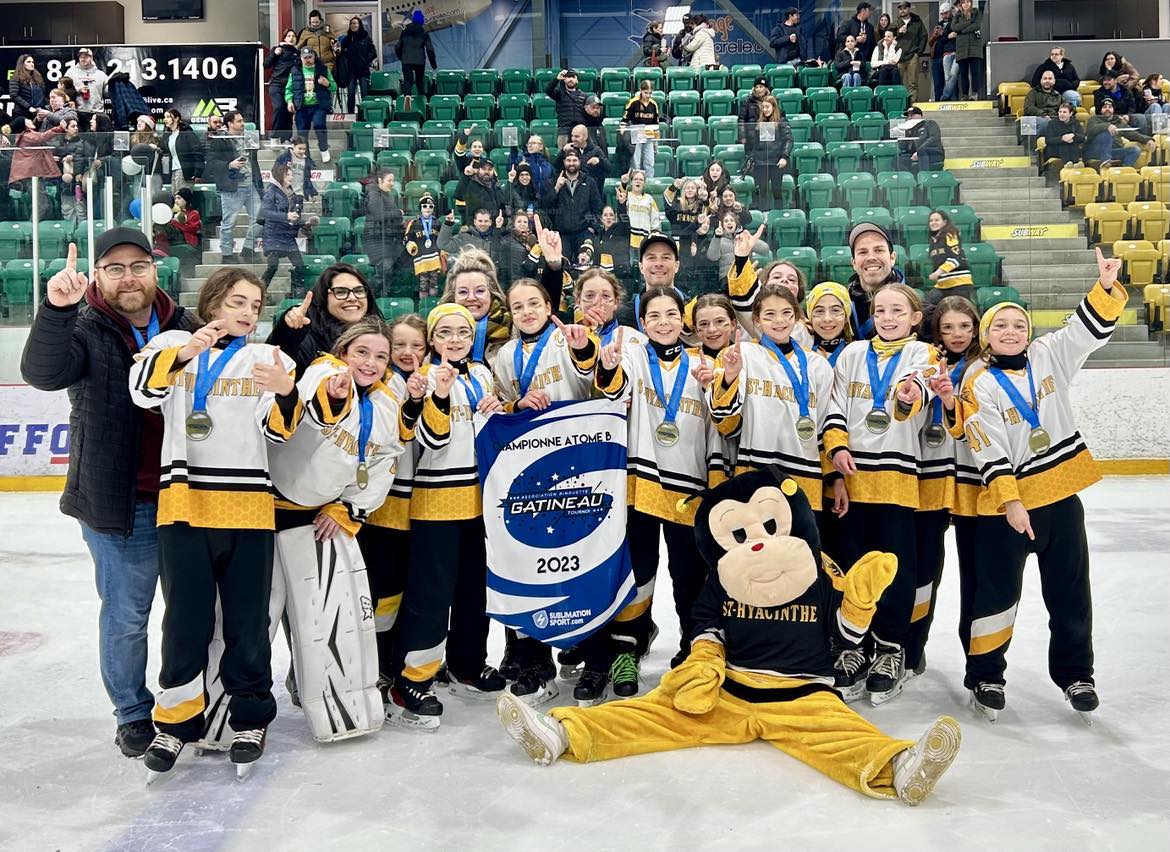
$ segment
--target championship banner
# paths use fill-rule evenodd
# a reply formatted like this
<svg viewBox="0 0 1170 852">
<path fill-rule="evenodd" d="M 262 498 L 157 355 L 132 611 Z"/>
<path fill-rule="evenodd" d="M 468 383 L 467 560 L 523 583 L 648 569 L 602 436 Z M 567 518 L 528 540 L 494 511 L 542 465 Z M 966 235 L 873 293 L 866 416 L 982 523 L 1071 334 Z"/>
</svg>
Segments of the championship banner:
<svg viewBox="0 0 1170 852">
<path fill-rule="evenodd" d="M 70 404 L 66 391 L 44 392 L 26 385 L 0 385 L 0 479 L 7 477 L 64 476 L 68 465 L 70 433 Z"/>
<path fill-rule="evenodd" d="M 607 399 L 554 404 L 543 411 L 477 418 L 476 449 L 482 486 L 487 553 L 487 612 L 490 617 L 531 637 L 562 648 L 572 646 L 609 622 L 636 594 L 626 535 L 627 422 L 625 405 Z"/>
<path fill-rule="evenodd" d="M 113 45 L 92 47 L 94 63 L 109 76 L 125 72 L 142 95 L 162 131 L 162 113 L 174 107 L 192 124 L 206 123 L 208 118 L 235 109 L 240 110 L 248 121 L 260 124 L 262 103 L 259 94 L 262 81 L 261 55 L 258 43 L 167 45 Z M 48 87 L 55 87 L 76 59 L 81 45 L 21 47 L 0 46 L 0 61 L 7 70 L 6 82 L 10 79 L 19 55 L 32 53 Z M 5 84 L 0 90 L 0 108 L 7 116 L 12 114 L 12 102 Z M 110 113 L 107 96 L 106 112 Z"/>
</svg>

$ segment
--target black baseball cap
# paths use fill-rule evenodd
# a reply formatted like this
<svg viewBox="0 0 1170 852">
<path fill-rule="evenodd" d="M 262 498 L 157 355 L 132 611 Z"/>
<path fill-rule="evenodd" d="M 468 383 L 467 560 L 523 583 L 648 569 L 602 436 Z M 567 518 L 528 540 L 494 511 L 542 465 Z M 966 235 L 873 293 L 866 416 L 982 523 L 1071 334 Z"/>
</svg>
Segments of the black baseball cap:
<svg viewBox="0 0 1170 852">
<path fill-rule="evenodd" d="M 915 105 L 911 105 L 913 106 L 908 107 L 904 114 L 907 117 L 914 115 L 920 116 L 924 116 L 922 109 Z"/>
<path fill-rule="evenodd" d="M 650 246 L 655 244 L 659 244 L 669 245 L 677 260 L 678 254 L 678 246 L 674 239 L 668 234 L 658 231 L 654 231 L 644 238 L 639 249 L 639 260 L 643 257 Z"/>
<path fill-rule="evenodd" d="M 139 230 L 127 227 L 115 227 L 104 232 L 96 238 L 94 246 L 95 250 L 95 261 L 99 260 L 116 247 L 123 245 L 132 245 L 139 248 L 148 255 L 152 255 L 152 246 L 146 235 Z"/>
</svg>

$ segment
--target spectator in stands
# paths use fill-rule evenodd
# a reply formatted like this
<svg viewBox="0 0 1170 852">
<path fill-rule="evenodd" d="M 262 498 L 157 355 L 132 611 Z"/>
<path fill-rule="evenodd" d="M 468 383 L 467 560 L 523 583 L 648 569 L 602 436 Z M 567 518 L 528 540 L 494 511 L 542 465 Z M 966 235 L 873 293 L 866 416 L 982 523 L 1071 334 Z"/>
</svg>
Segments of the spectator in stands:
<svg viewBox="0 0 1170 852">
<path fill-rule="evenodd" d="M 54 88 L 49 92 L 47 107 L 38 110 L 36 114 L 36 124 L 38 129 L 45 130 L 58 125 L 65 121 L 78 119 L 78 114 L 75 108 L 68 103 L 66 94 L 61 88 Z"/>
<path fill-rule="evenodd" d="M 1113 72 L 1116 79 L 1123 86 L 1127 86 L 1131 79 L 1140 76 L 1136 68 L 1121 55 L 1111 50 L 1104 53 L 1098 72 L 1098 79 L 1104 82 L 1104 76 L 1106 72 Z"/>
<path fill-rule="evenodd" d="M 701 69 L 718 67 L 719 61 L 715 50 L 714 33 L 705 15 L 700 14 L 692 17 L 693 27 L 682 48 L 684 56 L 689 57 L 688 63 L 692 68 Z"/>
<path fill-rule="evenodd" d="M 900 54 L 898 68 L 904 84 L 909 91 L 911 103 L 918 101 L 920 68 L 919 58 L 927 52 L 927 33 L 925 25 L 920 16 L 913 12 L 911 5 L 907 0 L 902 0 L 897 6 L 900 22 L 895 29 L 897 43 Z"/>
<path fill-rule="evenodd" d="M 91 118 L 89 124 L 89 129 L 92 135 L 91 141 L 94 147 L 94 156 L 100 158 L 109 157 L 113 152 L 113 123 L 109 115 L 102 113 L 94 113 Z M 222 128 L 222 116 L 213 116 L 215 120 L 220 122 Z M 209 119 L 208 125 L 210 129 L 212 119 Z"/>
<path fill-rule="evenodd" d="M 156 121 L 150 114 L 132 114 L 131 120 L 135 129 L 130 135 L 130 151 L 143 167 L 142 172 L 136 176 L 128 177 L 123 188 L 137 197 L 147 180 L 152 194 L 161 190 L 163 181 L 162 150 L 159 137 L 156 133 Z"/>
<path fill-rule="evenodd" d="M 608 151 L 608 142 L 604 122 L 603 106 L 597 95 L 591 93 L 586 97 L 585 108 L 585 118 L 583 123 L 587 129 L 590 140 L 604 151 Z"/>
<path fill-rule="evenodd" d="M 940 127 L 936 121 L 924 118 L 922 110 L 916 106 L 911 106 L 906 113 L 906 118 L 916 123 L 907 130 L 906 136 L 899 142 L 902 150 L 898 158 L 899 170 L 912 171 L 916 165 L 918 172 L 941 170 L 945 156 Z"/>
<path fill-rule="evenodd" d="M 647 28 L 642 38 L 642 52 L 644 64 L 649 67 L 658 67 L 666 65 L 668 61 L 668 52 L 663 43 L 663 21 L 652 21 L 647 24 Z"/>
<path fill-rule="evenodd" d="M 636 136 L 632 169 L 643 171 L 647 178 L 653 178 L 657 145 L 656 140 L 659 128 L 659 111 L 657 103 L 652 96 L 653 86 L 650 80 L 643 80 L 640 85 L 638 95 L 630 99 L 626 106 L 623 117 L 623 122 Z"/>
<path fill-rule="evenodd" d="M 156 122 L 152 115 L 145 114 L 137 114 L 133 117 L 134 129 L 129 140 L 131 148 L 137 145 L 145 145 L 159 147 L 159 138 L 156 133 Z"/>
<path fill-rule="evenodd" d="M 419 299 L 438 297 L 440 280 L 444 266 L 437 244 L 437 240 L 444 223 L 436 217 L 436 201 L 429 192 L 424 192 L 419 199 L 420 214 L 405 225 L 404 241 L 406 253 L 411 257 L 412 270 L 418 286 Z"/>
<path fill-rule="evenodd" d="M 851 320 L 854 339 L 865 339 L 872 334 L 873 327 L 871 302 L 876 291 L 888 283 L 904 282 L 905 277 L 896 265 L 897 259 L 890 234 L 883 228 L 873 222 L 859 222 L 849 232 L 849 244 L 851 252 L 851 264 L 855 272 L 846 284 L 853 309 Z"/>
<path fill-rule="evenodd" d="M 299 52 L 296 46 L 297 37 L 295 31 L 290 28 L 285 30 L 282 41 L 275 45 L 265 60 L 264 67 L 271 71 L 268 87 L 268 93 L 273 112 L 272 127 L 273 143 L 278 145 L 287 142 L 292 133 L 292 114 L 285 99 L 285 89 L 291 72 L 299 63 Z"/>
<path fill-rule="evenodd" d="M 496 212 L 494 219 L 492 213 L 485 209 L 481 208 L 475 210 L 468 223 L 460 228 L 454 228 L 454 215 L 448 214 L 447 225 L 441 232 L 438 239 L 438 248 L 449 255 L 457 255 L 467 246 L 487 252 L 498 268 L 501 262 L 504 248 L 503 239 L 505 235 L 502 230 L 505 223 L 503 212 Z"/>
<path fill-rule="evenodd" d="M 566 69 L 559 72 L 555 80 L 551 81 L 546 89 L 546 94 L 556 102 L 557 120 L 557 147 L 562 148 L 567 144 L 571 130 L 577 125 L 585 123 L 585 103 L 588 95 L 578 87 L 578 76 L 573 69 Z"/>
<path fill-rule="evenodd" d="M 292 268 L 292 297 L 300 298 L 303 287 L 304 262 L 296 240 L 301 224 L 302 209 L 300 197 L 292 191 L 293 175 L 286 165 L 274 165 L 264 193 L 262 204 L 263 232 L 263 245 L 267 266 L 263 274 L 265 285 L 270 284 L 277 271 L 281 258 L 287 258 Z"/>
<path fill-rule="evenodd" d="M 510 188 L 507 193 L 498 185 L 496 169 L 493 163 L 486 156 L 472 162 L 472 171 L 462 175 L 455 193 L 456 207 L 462 211 L 466 224 L 468 212 L 483 209 L 487 210 L 493 219 L 506 207 L 506 200 L 510 195 Z"/>
<path fill-rule="evenodd" d="M 92 50 L 86 46 L 78 49 L 76 60 L 68 65 L 63 73 L 73 81 L 77 96 L 75 101 L 82 126 L 88 126 L 89 115 L 104 112 L 105 89 L 108 78 L 105 72 L 94 63 Z"/>
<path fill-rule="evenodd" d="M 526 162 L 522 161 L 510 167 L 509 176 L 510 194 L 506 203 L 506 208 L 516 213 L 531 215 L 538 212 L 544 195 L 534 180 L 532 167 Z"/>
<path fill-rule="evenodd" d="M 974 284 L 961 242 L 959 231 L 944 210 L 932 210 L 928 218 L 929 243 L 930 247 L 929 256 L 933 270 L 927 277 L 933 284 L 924 301 L 923 323 L 929 326 L 934 308 L 945 296 L 959 296 L 973 303 L 975 299 Z"/>
<path fill-rule="evenodd" d="M 683 46 L 690 36 L 691 31 L 694 27 L 694 21 L 690 14 L 684 14 L 681 20 L 682 27 L 676 34 L 671 45 L 671 55 L 679 66 L 683 66 L 688 65 L 688 60 L 683 51 Z"/>
<path fill-rule="evenodd" d="M 757 204 L 762 209 L 780 209 L 782 205 L 782 179 L 787 170 L 793 144 L 792 134 L 788 124 L 781 115 L 781 110 L 775 98 L 769 96 L 762 102 L 758 121 L 749 128 L 748 141 L 745 151 L 751 165 L 750 171 L 755 183 Z"/>
<path fill-rule="evenodd" d="M 372 283 L 376 298 L 389 296 L 397 270 L 404 260 L 404 214 L 395 185 L 394 171 L 380 167 L 365 188 L 365 198 L 364 209 L 366 220 L 363 242 L 365 251 L 375 269 L 375 277 Z"/>
<path fill-rule="evenodd" d="M 1135 106 L 1128 88 L 1120 85 L 1117 73 L 1112 70 L 1107 70 L 1102 73 L 1101 87 L 1094 91 L 1094 111 L 1099 114 L 1104 101 L 1110 101 L 1113 107 L 1113 114 L 1119 117 L 1124 116 L 1128 118 L 1133 112 Z"/>
<path fill-rule="evenodd" d="M 314 9 L 309 15 L 308 26 L 299 33 L 297 41 L 297 47 L 302 49 L 302 57 L 304 56 L 303 48 L 308 47 L 332 73 L 339 50 L 339 46 L 334 34 L 325 21 L 320 11 Z"/>
<path fill-rule="evenodd" d="M 1025 98 L 1023 109 L 1023 115 L 1037 117 L 1037 134 L 1042 136 L 1048 121 L 1056 117 L 1058 106 L 1065 102 L 1055 87 L 1055 77 L 1053 71 L 1047 70 L 1041 76 L 1039 85 L 1031 89 Z"/>
<path fill-rule="evenodd" d="M 456 134 L 452 143 L 452 152 L 455 171 L 460 175 L 470 175 L 474 169 L 473 163 L 487 156 L 484 144 L 480 135 L 476 134 L 473 140 L 472 135 L 479 125 L 473 123 Z"/>
<path fill-rule="evenodd" d="M 699 250 L 706 237 L 698 234 L 700 227 L 710 219 L 704 199 L 699 196 L 700 181 L 676 178 L 671 186 L 664 191 L 665 215 L 671 226 L 671 233 L 678 243 L 684 278 L 689 284 L 700 254 Z"/>
<path fill-rule="evenodd" d="M 720 194 L 709 198 L 710 206 L 714 220 L 713 224 L 717 226 L 722 222 L 724 216 L 730 212 L 745 226 L 751 222 L 751 210 L 743 203 L 739 199 L 734 189 L 729 186 L 724 188 Z"/>
<path fill-rule="evenodd" d="M 949 37 L 953 37 L 956 43 L 956 59 L 959 69 L 959 89 L 960 99 L 979 100 L 984 98 L 984 46 L 986 42 L 986 34 L 982 30 L 983 23 L 982 10 L 973 7 L 972 0 L 957 0 Z"/>
<path fill-rule="evenodd" d="M 302 197 L 302 202 L 317 197 L 319 193 L 311 177 L 317 166 L 310 156 L 308 142 L 299 136 L 292 138 L 289 147 L 276 157 L 275 163 L 284 165 L 288 167 L 293 176 L 292 188 L 294 193 Z"/>
<path fill-rule="evenodd" d="M 795 7 L 790 7 L 783 12 L 783 20 L 775 25 L 771 33 L 769 44 L 776 56 L 776 61 L 781 64 L 800 66 L 803 54 L 800 35 L 800 10 Z"/>
<path fill-rule="evenodd" d="M 601 186 L 582 170 L 580 157 L 575 149 L 568 148 L 563 155 L 560 172 L 551 190 L 545 198 L 544 207 L 549 211 L 553 229 L 560 233 L 564 249 L 564 257 L 576 258 L 591 228 L 595 226 L 601 210 Z"/>
<path fill-rule="evenodd" d="M 871 62 L 872 70 L 871 82 L 875 85 L 893 85 L 902 83 L 899 65 L 901 58 L 901 52 L 896 43 L 896 33 L 892 29 L 886 31 L 875 51 Z"/>
<path fill-rule="evenodd" d="M 203 172 L 205 159 L 203 143 L 177 109 L 172 107 L 163 114 L 164 130 L 161 141 L 164 154 L 164 165 L 169 167 L 167 178 L 172 186 L 172 191 L 176 192 L 201 180 Z"/>
<path fill-rule="evenodd" d="M 550 188 L 553 181 L 553 168 L 546 151 L 543 137 L 539 134 L 533 133 L 527 138 L 523 155 L 514 145 L 511 149 L 509 159 L 509 171 L 517 171 L 519 164 L 525 164 L 529 168 L 532 183 L 535 187 L 537 198 L 543 197 L 544 193 Z"/>
<path fill-rule="evenodd" d="M 730 177 L 721 161 L 713 158 L 707 165 L 702 176 L 702 185 L 705 191 L 701 194 L 703 199 L 709 199 L 717 203 L 718 196 L 730 185 Z"/>
<path fill-rule="evenodd" d="M 844 47 L 846 36 L 852 35 L 863 62 L 869 62 L 877 43 L 875 28 L 869 21 L 873 8 L 872 4 L 863 0 L 856 7 L 855 15 L 838 29 L 835 44 L 838 50 Z"/>
<path fill-rule="evenodd" d="M 35 119 L 39 110 L 43 110 L 47 103 L 47 91 L 45 81 L 41 73 L 36 67 L 34 57 L 30 54 L 21 54 L 18 58 L 15 68 L 9 80 L 9 95 L 13 104 L 12 115 Z"/>
<path fill-rule="evenodd" d="M 738 113 L 738 143 L 746 145 L 750 128 L 758 119 L 761 104 L 766 98 L 771 97 L 770 85 L 766 77 L 761 76 L 755 79 L 750 94 L 744 98 Z"/>
<path fill-rule="evenodd" d="M 1076 108 L 1067 100 L 1058 107 L 1056 118 L 1048 121 L 1043 133 L 1045 141 L 1045 168 L 1055 160 L 1062 164 L 1080 162 L 1082 158 L 1082 146 L 1086 140 L 1084 128 L 1076 116 Z"/>
<path fill-rule="evenodd" d="M 838 78 L 840 87 L 859 86 L 863 84 L 863 72 L 864 62 L 860 59 L 861 55 L 856 44 L 856 37 L 847 34 L 844 45 L 836 55 L 834 61 L 834 65 Z"/>
<path fill-rule="evenodd" d="M 1105 98 L 1098 107 L 1098 114 L 1090 117 L 1085 131 L 1086 141 L 1083 147 L 1084 158 L 1088 161 L 1099 161 L 1102 167 L 1116 163 L 1125 166 L 1136 166 L 1145 146 L 1151 153 L 1156 150 L 1157 143 L 1149 137 L 1131 128 L 1128 122 L 1128 116 L 1115 115 L 1113 98 Z"/>
<path fill-rule="evenodd" d="M 738 216 L 733 211 L 727 211 L 718 219 L 719 223 L 712 238 L 708 243 L 707 252 L 708 260 L 717 263 L 719 280 L 724 282 L 735 258 L 735 236 L 744 230 L 744 226 Z M 752 253 L 769 254 L 771 250 L 766 242 L 757 238 L 752 248 Z"/>
<path fill-rule="evenodd" d="M 607 153 L 591 141 L 584 125 L 578 125 L 572 129 L 569 145 L 563 148 L 554 169 L 559 171 L 563 169 L 563 160 L 569 150 L 574 151 L 578 156 L 582 171 L 589 175 L 597 186 L 604 186 L 604 182 L 610 173 L 610 165 Z"/>
<path fill-rule="evenodd" d="M 1074 108 L 1081 106 L 1081 97 L 1078 91 L 1080 80 L 1079 76 L 1071 61 L 1065 55 L 1063 47 L 1053 46 L 1050 51 L 1049 55 L 1034 71 L 1031 81 L 1033 88 L 1039 86 L 1044 72 L 1049 71 L 1053 73 L 1055 89 L 1065 101 L 1069 102 Z"/>
<path fill-rule="evenodd" d="M 372 68 L 377 60 L 377 48 L 366 30 L 360 17 L 354 16 L 349 21 L 348 30 L 339 40 L 340 54 L 344 57 L 348 74 L 347 97 L 347 113 L 356 113 L 356 97 L 359 91 L 363 100 L 368 91 Z"/>
<path fill-rule="evenodd" d="M 236 217 L 241 213 L 248 213 L 249 226 L 244 239 L 244 261 L 250 261 L 254 258 L 261 196 L 261 174 L 255 150 L 248 150 L 244 135 L 246 120 L 238 110 L 230 110 L 223 115 L 224 132 L 213 135 L 209 129 L 205 168 L 207 175 L 214 178 L 220 197 L 222 217 L 219 233 L 222 263 L 227 265 L 236 263 L 233 233 Z"/>
<path fill-rule="evenodd" d="M 788 260 L 777 260 L 766 265 L 760 270 L 757 281 L 761 282 L 761 287 L 774 286 L 782 286 L 792 292 L 799 302 L 803 302 L 806 296 L 807 282 L 804 272 Z"/>
<path fill-rule="evenodd" d="M 536 277 L 538 263 L 533 262 L 531 255 L 536 244 L 536 239 L 527 213 L 520 209 L 511 216 L 511 227 L 500 237 L 499 244 L 500 261 L 497 267 L 500 282 L 503 287 L 520 277 Z"/>
<path fill-rule="evenodd" d="M 297 132 L 304 137 L 311 128 L 315 130 L 321 158 L 326 163 L 330 161 L 329 141 L 326 127 L 327 117 L 332 111 L 332 99 L 337 90 L 337 85 L 330 70 L 311 47 L 301 47 L 299 67 L 290 73 L 285 92 L 286 108 L 294 115 Z"/>
<path fill-rule="evenodd" d="M 952 4 L 944 0 L 939 5 L 939 19 L 934 27 L 928 40 L 928 45 L 931 55 L 931 65 L 933 88 L 933 100 L 938 101 L 953 100 L 957 84 L 957 69 L 955 65 L 955 41 L 949 37 L 952 14 Z"/>
<path fill-rule="evenodd" d="M 1170 116 L 1170 103 L 1167 103 L 1164 96 L 1162 75 L 1157 72 L 1148 76 L 1142 83 L 1142 101 L 1138 106 L 1144 109 L 1144 114 L 1159 113 Z"/>
<path fill-rule="evenodd" d="M 61 176 L 61 190 L 59 196 L 62 219 L 74 223 L 84 221 L 87 215 L 84 175 L 93 161 L 94 147 L 79 130 L 79 121 L 75 118 L 65 123 L 65 134 L 57 138 L 52 155 L 60 162 Z"/>
<path fill-rule="evenodd" d="M 202 238 L 200 213 L 193 207 L 194 197 L 192 189 L 184 188 L 173 194 L 171 206 L 172 210 L 172 219 L 163 226 L 156 225 L 154 229 L 154 244 L 156 253 L 173 255 L 172 246 L 182 244 L 196 249 L 200 247 Z"/>
<path fill-rule="evenodd" d="M 426 94 L 425 83 L 425 65 L 429 60 L 432 70 L 437 68 L 436 54 L 425 25 L 425 18 L 422 10 L 416 9 L 412 13 L 410 22 L 406 24 L 395 46 L 395 55 L 401 62 L 404 76 L 403 85 L 403 94 L 409 98 L 413 93 L 422 96 Z M 406 111 L 410 111 L 408 99 Z"/>
<path fill-rule="evenodd" d="M 879 43 L 884 39 L 885 32 L 893 29 L 892 21 L 889 14 L 882 12 L 879 16 L 875 29 L 875 34 L 876 42 Z"/>
</svg>

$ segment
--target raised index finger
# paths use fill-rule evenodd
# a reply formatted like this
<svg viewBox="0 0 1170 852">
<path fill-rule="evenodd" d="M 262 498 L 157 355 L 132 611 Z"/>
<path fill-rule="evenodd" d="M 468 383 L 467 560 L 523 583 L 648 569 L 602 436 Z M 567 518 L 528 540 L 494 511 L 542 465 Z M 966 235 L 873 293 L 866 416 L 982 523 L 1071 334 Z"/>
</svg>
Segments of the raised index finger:
<svg viewBox="0 0 1170 852">
<path fill-rule="evenodd" d="M 754 237 L 755 240 L 759 240 L 765 229 L 767 223 L 761 223 L 755 232 Z"/>
<path fill-rule="evenodd" d="M 615 345 L 616 343 L 616 352 L 620 354 L 621 350 L 624 331 L 624 326 L 619 325 L 616 332 Z"/>
<path fill-rule="evenodd" d="M 77 248 L 76 243 L 70 241 L 67 253 L 67 257 L 66 268 L 75 271 L 77 270 Z M 1098 254 L 1100 254 L 1100 250 L 1098 247 Z"/>
<path fill-rule="evenodd" d="M 554 326 L 564 334 L 566 331 L 566 327 L 562 320 L 554 313 L 550 314 L 550 319 Z"/>
<path fill-rule="evenodd" d="M 307 311 L 311 304 L 313 297 L 313 291 L 311 290 L 306 293 L 306 294 L 300 305 L 300 309 L 303 311 Z"/>
</svg>

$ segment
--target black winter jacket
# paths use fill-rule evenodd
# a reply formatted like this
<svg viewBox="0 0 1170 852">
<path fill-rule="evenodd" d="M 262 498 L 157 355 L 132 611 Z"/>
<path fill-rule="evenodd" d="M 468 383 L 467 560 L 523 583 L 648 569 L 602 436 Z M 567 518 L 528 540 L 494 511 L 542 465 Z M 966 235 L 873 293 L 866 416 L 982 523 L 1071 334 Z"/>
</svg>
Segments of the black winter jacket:
<svg viewBox="0 0 1170 852">
<path fill-rule="evenodd" d="M 205 163 L 205 155 L 203 143 L 188 124 L 184 122 L 180 125 L 175 146 L 179 156 L 179 165 L 186 180 L 195 181 L 202 179 Z M 164 131 L 161 141 L 161 147 L 167 156 L 170 152 L 170 143 L 171 131 Z M 172 162 L 171 167 L 173 171 L 176 164 Z"/>
<path fill-rule="evenodd" d="M 125 336 L 130 333 L 89 302 L 78 307 L 58 308 L 45 301 L 35 317 L 21 360 L 21 375 L 28 384 L 44 392 L 67 389 L 70 402 L 70 459 L 60 509 L 100 533 L 132 534 L 143 418 L 156 416 L 135 406 L 129 392 L 129 375 L 133 352 Z M 160 290 L 155 299 L 165 300 L 166 310 L 160 310 L 161 331 L 193 328 L 196 324 L 193 314 L 175 304 Z M 92 284 L 87 302 L 96 288 Z"/>
<path fill-rule="evenodd" d="M 1071 61 L 1065 58 L 1062 67 L 1058 67 L 1051 59 L 1047 59 L 1036 68 L 1032 76 L 1031 84 L 1033 88 L 1039 87 L 1042 74 L 1046 71 L 1052 71 L 1055 77 L 1055 88 L 1059 93 L 1079 88 L 1080 78 Z"/>
<path fill-rule="evenodd" d="M 587 228 L 595 227 L 602 208 L 601 187 L 585 173 L 581 172 L 575 192 L 571 192 L 567 180 L 559 191 L 554 188 L 546 195 L 544 206 L 548 210 L 553 222 L 553 228 L 562 233 L 578 233 Z"/>
<path fill-rule="evenodd" d="M 546 88 L 546 94 L 556 102 L 558 133 L 567 133 L 576 125 L 586 123 L 585 102 L 588 97 L 587 93 L 578 88 L 570 90 L 563 85 L 563 81 L 554 79 Z"/>
<path fill-rule="evenodd" d="M 857 47 L 863 61 L 869 62 L 877 45 L 877 40 L 874 26 L 868 21 L 862 22 L 854 15 L 841 26 L 836 35 L 836 49 L 844 49 L 846 35 L 853 35 L 856 39 L 863 31 L 866 35 L 865 43 L 858 43 Z"/>
<path fill-rule="evenodd" d="M 265 59 L 264 68 L 272 70 L 269 82 L 270 87 L 278 87 L 282 102 L 286 82 L 292 69 L 299 64 L 299 51 L 295 45 L 290 45 L 283 43 L 274 46 Z M 279 47 L 280 53 L 276 52 Z"/>
<path fill-rule="evenodd" d="M 398 41 L 395 45 L 395 54 L 404 66 L 409 65 L 424 66 L 428 60 L 433 70 L 437 68 L 436 54 L 428 33 L 423 25 L 412 22 L 406 25 Z"/>
<path fill-rule="evenodd" d="M 233 192 L 241 188 L 242 173 L 229 165 L 240 155 L 235 143 L 240 137 L 224 136 L 208 137 L 206 144 L 206 155 L 204 171 L 207 178 L 214 181 L 219 191 Z M 256 150 L 251 150 L 242 154 L 249 159 L 250 173 L 250 181 L 258 193 L 262 191 L 263 185 Z"/>
</svg>

